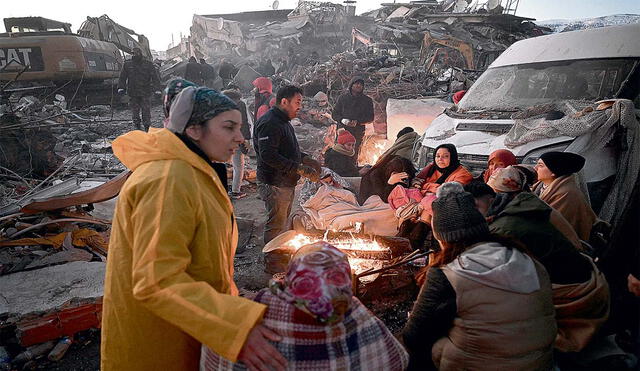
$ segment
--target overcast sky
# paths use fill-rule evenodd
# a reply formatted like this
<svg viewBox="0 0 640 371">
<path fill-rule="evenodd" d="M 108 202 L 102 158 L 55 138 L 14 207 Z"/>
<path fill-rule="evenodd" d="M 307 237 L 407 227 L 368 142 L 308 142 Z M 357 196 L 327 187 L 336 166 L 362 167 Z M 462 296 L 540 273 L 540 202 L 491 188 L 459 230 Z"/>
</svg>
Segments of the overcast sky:
<svg viewBox="0 0 640 371">
<path fill-rule="evenodd" d="M 70 0 L 61 1 L 51 0 L 31 0 L 25 1 L 1 0 L 0 17 L 40 16 L 71 23 L 75 32 L 87 16 L 99 16 L 106 13 L 115 21 L 148 37 L 152 48 L 158 50 L 165 50 L 170 42 L 172 33 L 178 41 L 180 33 L 188 34 L 193 14 L 213 14 L 270 9 L 274 0 L 198 0 L 163 2 L 147 2 L 130 0 L 86 1 Z M 517 15 L 535 18 L 539 20 L 584 18 L 616 14 L 640 14 L 640 0 L 521 0 Z M 378 0 L 357 0 L 357 13 L 378 8 L 382 1 Z M 296 0 L 279 0 L 280 9 L 293 8 L 299 2 Z"/>
</svg>

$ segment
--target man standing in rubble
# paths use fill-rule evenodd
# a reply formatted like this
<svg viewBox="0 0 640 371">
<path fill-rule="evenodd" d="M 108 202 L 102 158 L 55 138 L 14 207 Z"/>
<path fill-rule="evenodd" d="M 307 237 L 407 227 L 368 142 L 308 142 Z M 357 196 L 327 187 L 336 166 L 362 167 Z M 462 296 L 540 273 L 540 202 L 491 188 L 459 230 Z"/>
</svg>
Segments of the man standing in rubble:
<svg viewBox="0 0 640 371">
<path fill-rule="evenodd" d="M 202 67 L 193 55 L 189 59 L 187 64 L 185 68 L 185 79 L 194 83 L 197 85 L 203 85 L 202 71 Z"/>
<path fill-rule="evenodd" d="M 332 117 L 338 124 L 338 128 L 344 128 L 352 134 L 356 138 L 355 151 L 357 159 L 364 136 L 366 124 L 374 121 L 374 113 L 373 100 L 364 93 L 364 79 L 360 77 L 354 77 L 349 84 L 348 91 L 341 95 L 338 99 L 333 111 Z"/>
<path fill-rule="evenodd" d="M 320 169 L 319 163 L 300 151 L 299 145 L 293 127 L 290 123 L 291 119 L 296 118 L 302 104 L 302 97 L 303 91 L 297 86 L 289 85 L 283 87 L 277 92 L 275 105 L 256 122 L 254 129 L 253 142 L 257 157 L 257 169 L 258 191 L 265 204 L 268 217 L 264 230 L 264 240 L 265 244 L 286 230 L 287 221 L 291 208 L 294 195 L 294 189 L 301 176 L 305 177 L 313 181 L 319 181 Z"/>
<path fill-rule="evenodd" d="M 210 88 L 214 88 L 214 84 L 217 74 L 214 67 L 207 63 L 204 58 L 200 58 L 201 77 L 203 81 L 203 85 Z"/>
<path fill-rule="evenodd" d="M 141 48 L 134 48 L 132 59 L 125 62 L 119 76 L 118 93 L 122 95 L 126 93 L 130 99 L 130 104 L 132 115 L 132 120 L 136 129 L 142 129 L 141 122 L 146 132 L 149 128 L 151 119 L 150 110 L 150 97 L 153 91 L 160 89 L 160 84 L 158 72 L 152 62 L 144 59 Z M 142 121 L 139 114 L 142 113 Z"/>
</svg>

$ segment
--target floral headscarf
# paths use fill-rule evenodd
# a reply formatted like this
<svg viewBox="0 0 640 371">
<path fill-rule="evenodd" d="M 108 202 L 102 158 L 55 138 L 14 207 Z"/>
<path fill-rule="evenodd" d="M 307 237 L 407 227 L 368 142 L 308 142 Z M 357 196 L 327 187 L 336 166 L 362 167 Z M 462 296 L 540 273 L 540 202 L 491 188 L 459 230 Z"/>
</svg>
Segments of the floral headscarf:
<svg viewBox="0 0 640 371">
<path fill-rule="evenodd" d="M 293 257 L 289 264 L 287 273 L 283 281 L 273 280 L 269 283 L 271 290 L 274 294 L 317 319 L 320 323 L 331 324 L 341 321 L 351 306 L 352 300 L 352 288 L 351 271 L 347 256 L 335 247 L 325 242 L 319 242 L 301 247 Z"/>
<path fill-rule="evenodd" d="M 191 86 L 198 87 L 195 83 L 184 79 L 178 78 L 174 78 L 168 82 L 164 90 L 163 103 L 163 109 L 165 117 L 166 118 L 170 117 L 169 116 L 171 104 L 174 98 L 185 88 Z"/>
<path fill-rule="evenodd" d="M 181 134 L 188 126 L 199 124 L 211 119 L 220 114 L 227 111 L 240 109 L 229 97 L 215 90 L 204 87 L 186 87 L 173 99 L 166 128 L 173 132 Z"/>
<path fill-rule="evenodd" d="M 527 185 L 527 176 L 523 171 L 513 166 L 508 166 L 508 167 L 495 170 L 487 183 L 495 192 L 511 193 L 512 192 L 520 192 L 524 190 Z"/>
</svg>

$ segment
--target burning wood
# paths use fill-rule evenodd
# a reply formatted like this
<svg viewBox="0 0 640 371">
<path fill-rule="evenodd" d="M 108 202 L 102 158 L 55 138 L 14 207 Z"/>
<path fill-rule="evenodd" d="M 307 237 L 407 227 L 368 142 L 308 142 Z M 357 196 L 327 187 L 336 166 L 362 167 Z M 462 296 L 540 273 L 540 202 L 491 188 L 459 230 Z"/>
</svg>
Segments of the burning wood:
<svg viewBox="0 0 640 371">
<path fill-rule="evenodd" d="M 281 254 L 291 255 L 303 246 L 320 241 L 326 241 L 339 249 L 348 255 L 351 267 L 356 276 L 363 272 L 383 268 L 385 264 L 397 257 L 411 252 L 410 244 L 404 239 L 384 237 L 368 237 L 360 235 L 355 235 L 351 233 L 333 233 L 325 232 L 324 235 L 318 235 L 298 234 L 292 230 L 279 236 L 272 246 L 265 246 L 265 252 L 277 251 Z M 273 259 L 274 264 L 281 265 L 284 263 L 283 259 Z M 367 281 L 375 279 L 375 276 L 371 277 L 367 277 Z"/>
</svg>

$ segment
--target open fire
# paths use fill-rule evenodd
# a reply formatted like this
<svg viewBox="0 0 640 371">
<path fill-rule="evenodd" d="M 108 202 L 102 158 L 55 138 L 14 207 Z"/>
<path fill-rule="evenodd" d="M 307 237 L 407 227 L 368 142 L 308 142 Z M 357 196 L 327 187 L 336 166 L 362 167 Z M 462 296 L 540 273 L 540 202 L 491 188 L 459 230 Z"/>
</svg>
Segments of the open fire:
<svg viewBox="0 0 640 371">
<path fill-rule="evenodd" d="M 374 165 L 380 157 L 385 151 L 387 142 L 387 140 L 374 137 L 369 137 L 362 145 L 358 158 L 358 162 L 361 166 L 364 165 Z"/>
<path fill-rule="evenodd" d="M 298 234 L 287 242 L 282 248 L 295 252 L 303 246 L 324 240 L 347 254 L 352 269 L 356 275 L 366 271 L 382 268 L 385 260 L 390 260 L 392 253 L 391 249 L 383 246 L 374 239 L 367 239 L 356 237 L 350 233 L 348 238 L 327 238 L 328 232 L 322 237 L 315 237 L 302 234 Z M 374 280 L 378 275 L 373 275 L 367 278 L 367 280 Z"/>
</svg>

